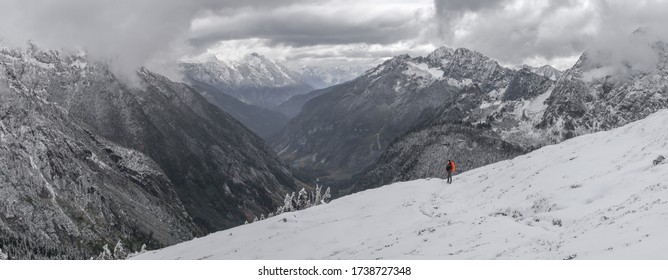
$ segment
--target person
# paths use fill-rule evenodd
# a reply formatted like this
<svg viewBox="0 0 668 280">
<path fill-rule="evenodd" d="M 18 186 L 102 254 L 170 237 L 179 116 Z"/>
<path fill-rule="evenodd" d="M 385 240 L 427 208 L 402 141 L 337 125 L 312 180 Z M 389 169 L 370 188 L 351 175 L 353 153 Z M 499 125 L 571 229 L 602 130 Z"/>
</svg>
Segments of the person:
<svg viewBox="0 0 668 280">
<path fill-rule="evenodd" d="M 452 160 L 448 160 L 448 162 L 446 166 L 446 171 L 447 175 L 446 180 L 447 178 L 447 183 L 451 184 L 452 182 L 452 173 L 456 172 L 455 171 L 455 164 Z"/>
</svg>

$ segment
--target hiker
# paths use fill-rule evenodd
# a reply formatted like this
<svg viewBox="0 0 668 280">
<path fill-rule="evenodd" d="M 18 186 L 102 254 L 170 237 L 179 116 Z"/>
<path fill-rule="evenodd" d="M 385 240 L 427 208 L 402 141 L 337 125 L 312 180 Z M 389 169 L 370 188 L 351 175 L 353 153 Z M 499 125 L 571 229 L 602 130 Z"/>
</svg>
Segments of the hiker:
<svg viewBox="0 0 668 280">
<path fill-rule="evenodd" d="M 448 162 L 446 166 L 447 179 L 447 183 L 451 184 L 452 182 L 452 173 L 456 172 L 455 171 L 455 164 L 452 160 L 448 160 Z"/>
</svg>

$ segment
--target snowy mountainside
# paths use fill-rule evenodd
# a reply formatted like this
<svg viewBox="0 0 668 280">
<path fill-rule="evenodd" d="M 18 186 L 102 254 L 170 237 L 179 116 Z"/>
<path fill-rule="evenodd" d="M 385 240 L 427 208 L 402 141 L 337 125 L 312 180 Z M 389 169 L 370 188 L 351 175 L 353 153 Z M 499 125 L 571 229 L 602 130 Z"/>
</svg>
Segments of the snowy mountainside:
<svg viewBox="0 0 668 280">
<path fill-rule="evenodd" d="M 268 108 L 278 105 L 293 96 L 307 93 L 315 89 L 301 80 L 300 75 L 278 62 L 274 61 L 256 53 L 251 53 L 238 60 L 228 61 L 223 61 L 213 57 L 202 62 L 182 62 L 180 67 L 187 80 L 193 80 L 215 87 L 224 93 L 232 96 L 245 103 Z"/>
<path fill-rule="evenodd" d="M 668 246 L 663 237 L 668 228 L 665 218 L 668 212 L 668 163 L 652 164 L 658 155 L 668 155 L 668 110 L 663 110 L 645 119 L 612 130 L 581 136 L 520 156 L 456 175 L 451 185 L 439 179 L 426 179 L 397 183 L 379 188 L 356 193 L 304 211 L 286 213 L 254 223 L 234 228 L 137 256 L 136 259 L 666 259 Z"/>
</svg>

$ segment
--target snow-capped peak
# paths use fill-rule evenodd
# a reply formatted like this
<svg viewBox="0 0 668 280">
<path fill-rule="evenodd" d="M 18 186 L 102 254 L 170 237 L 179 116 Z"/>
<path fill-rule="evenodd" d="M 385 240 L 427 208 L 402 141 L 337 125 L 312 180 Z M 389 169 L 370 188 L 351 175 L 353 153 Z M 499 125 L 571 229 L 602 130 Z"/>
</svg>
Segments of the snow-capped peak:
<svg viewBox="0 0 668 280">
<path fill-rule="evenodd" d="M 454 53 L 454 50 L 450 48 L 443 46 L 438 48 L 431 53 L 426 57 L 427 59 L 428 60 L 435 64 L 441 65 L 445 65 L 451 60 Z"/>
</svg>

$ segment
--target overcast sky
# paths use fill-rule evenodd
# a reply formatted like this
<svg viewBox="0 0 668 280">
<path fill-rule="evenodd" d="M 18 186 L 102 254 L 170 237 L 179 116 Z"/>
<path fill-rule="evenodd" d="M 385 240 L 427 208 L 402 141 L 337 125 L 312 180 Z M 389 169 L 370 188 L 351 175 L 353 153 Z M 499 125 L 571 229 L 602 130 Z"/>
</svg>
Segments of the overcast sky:
<svg viewBox="0 0 668 280">
<path fill-rule="evenodd" d="M 653 37 L 666 38 L 668 27 L 668 3 L 664 1 L 636 1 L 576 0 L 552 1 L 507 0 L 495 1 L 471 0 L 317 0 L 306 1 L 254 0 L 104 0 L 2 0 L 0 7 L 0 36 L 6 43 L 22 45 L 27 40 L 33 40 L 36 44 L 51 48 L 79 47 L 88 50 L 92 56 L 115 61 L 118 67 L 129 71 L 137 66 L 158 62 L 167 63 L 177 58 L 212 54 L 222 58 L 235 58 L 254 51 L 295 65 L 310 64 L 376 64 L 397 54 L 425 55 L 439 46 L 464 47 L 478 51 L 506 65 L 530 64 L 535 66 L 549 64 L 561 69 L 569 68 L 583 51 L 593 48 L 614 48 L 608 58 L 621 60 L 627 56 L 648 59 L 642 50 L 638 55 L 638 46 L 628 43 L 628 35 L 639 27 L 647 27 Z"/>
</svg>

